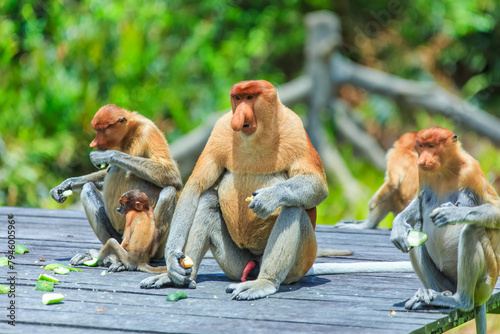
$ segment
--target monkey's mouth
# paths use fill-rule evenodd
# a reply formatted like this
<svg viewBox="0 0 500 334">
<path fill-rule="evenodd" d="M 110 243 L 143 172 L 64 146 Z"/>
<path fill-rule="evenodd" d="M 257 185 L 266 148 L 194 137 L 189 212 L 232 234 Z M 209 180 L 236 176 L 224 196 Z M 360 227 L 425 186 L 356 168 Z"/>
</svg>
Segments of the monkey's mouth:
<svg viewBox="0 0 500 334">
<path fill-rule="evenodd" d="M 250 126 L 250 124 L 245 124 L 244 123 L 243 128 L 249 128 Z"/>
</svg>

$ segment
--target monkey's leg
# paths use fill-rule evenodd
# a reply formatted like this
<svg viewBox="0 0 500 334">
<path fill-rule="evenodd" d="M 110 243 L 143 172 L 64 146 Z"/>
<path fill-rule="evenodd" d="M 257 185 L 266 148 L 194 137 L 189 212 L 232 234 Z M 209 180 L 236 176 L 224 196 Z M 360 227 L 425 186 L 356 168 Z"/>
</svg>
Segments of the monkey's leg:
<svg viewBox="0 0 500 334">
<path fill-rule="evenodd" d="M 164 257 L 165 246 L 168 236 L 171 222 L 173 214 L 175 209 L 177 197 L 177 193 L 174 187 L 166 187 L 160 192 L 158 200 L 154 210 L 155 217 L 158 230 L 158 248 L 156 252 L 153 256 L 154 259 L 160 259 Z"/>
<path fill-rule="evenodd" d="M 88 220 L 95 234 L 102 244 L 106 243 L 108 239 L 113 238 L 121 242 L 122 237 L 113 227 L 105 211 L 104 200 L 101 194 L 93 183 L 89 182 L 82 187 L 81 198 Z M 88 253 L 75 255 L 69 262 L 74 265 L 79 265 L 86 261 L 92 259 L 91 255 Z"/>
<path fill-rule="evenodd" d="M 117 256 L 117 260 L 109 266 L 108 272 L 116 272 L 126 270 L 136 270 L 137 266 L 132 264 L 131 261 L 130 255 L 114 238 L 110 238 L 106 243 L 101 249 L 98 256 L 99 261 L 99 265 L 103 264 L 104 259 L 108 258 L 108 256 L 113 254 Z"/>
<path fill-rule="evenodd" d="M 290 283 L 301 278 L 300 274 L 305 274 L 316 258 L 316 251 L 317 247 L 310 221 L 304 209 L 297 207 L 292 207 L 282 206 L 280 214 L 272 230 L 264 252 L 260 271 L 257 280 L 236 284 L 232 284 L 227 288 L 226 292 L 233 292 L 233 299 L 244 300 L 248 300 L 266 297 L 276 292 L 282 282 L 286 279 L 286 283 Z M 301 242 L 309 244 L 302 247 Z"/>
<path fill-rule="evenodd" d="M 256 258 L 249 251 L 239 248 L 232 239 L 228 231 L 220 210 L 218 196 L 215 190 L 211 189 L 202 194 L 200 198 L 198 207 L 185 247 L 185 253 L 193 259 L 194 264 L 192 273 L 190 277 L 194 281 L 197 275 L 201 261 L 206 252 L 210 248 L 214 257 L 225 274 L 233 280 L 240 280 L 245 266 L 248 262 Z"/>
<path fill-rule="evenodd" d="M 460 238 L 458 261 L 458 286 L 455 294 L 434 292 L 430 296 L 430 300 L 424 302 L 428 305 L 455 308 L 466 311 L 471 310 L 476 305 L 481 305 L 487 301 L 491 295 L 492 291 L 491 280 L 489 273 L 489 269 L 487 264 L 492 263 L 496 264 L 496 259 L 487 234 L 484 228 L 478 226 L 466 225 L 462 231 Z"/>
</svg>

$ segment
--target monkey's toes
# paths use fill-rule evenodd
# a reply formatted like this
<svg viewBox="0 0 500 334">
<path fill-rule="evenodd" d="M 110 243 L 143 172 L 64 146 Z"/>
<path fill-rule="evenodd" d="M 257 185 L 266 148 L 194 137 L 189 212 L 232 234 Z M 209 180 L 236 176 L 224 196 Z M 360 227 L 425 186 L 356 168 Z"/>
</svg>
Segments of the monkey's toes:
<svg viewBox="0 0 500 334">
<path fill-rule="evenodd" d="M 232 284 L 226 288 L 226 292 L 230 292 L 232 288 L 232 299 L 239 300 L 252 300 L 266 297 L 273 294 L 277 291 L 277 287 L 273 283 L 266 280 L 257 280 L 236 284 Z"/>
<path fill-rule="evenodd" d="M 75 265 L 83 265 L 83 262 L 87 261 L 92 259 L 92 258 L 89 254 L 85 253 L 82 254 L 78 253 L 70 259 L 70 264 Z"/>
<path fill-rule="evenodd" d="M 170 279 L 167 274 L 160 274 L 162 275 L 158 275 L 151 277 L 145 279 L 140 282 L 140 287 L 143 288 L 147 289 L 156 288 L 161 288 L 165 286 L 171 286 L 172 284 L 171 280 Z"/>
</svg>

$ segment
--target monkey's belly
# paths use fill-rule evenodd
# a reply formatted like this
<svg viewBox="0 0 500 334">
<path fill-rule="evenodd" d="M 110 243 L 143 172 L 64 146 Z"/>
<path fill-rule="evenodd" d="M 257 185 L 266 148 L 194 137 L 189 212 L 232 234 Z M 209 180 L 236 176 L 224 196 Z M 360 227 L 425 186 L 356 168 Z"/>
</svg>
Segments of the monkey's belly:
<svg viewBox="0 0 500 334">
<path fill-rule="evenodd" d="M 229 232 L 233 240 L 239 247 L 248 249 L 253 253 L 260 256 L 264 251 L 268 239 L 275 222 L 282 208 L 277 208 L 266 220 L 259 217 L 248 207 L 249 203 L 245 201 L 246 198 L 252 196 L 252 192 L 264 188 L 269 187 L 278 182 L 286 180 L 286 173 L 280 173 L 265 175 L 252 175 L 227 172 L 221 181 L 218 188 L 220 207 Z"/>
<path fill-rule="evenodd" d="M 425 244 L 431 258 L 438 269 L 439 269 L 449 277 L 456 280 L 458 276 L 457 272 L 458 260 L 458 250 L 460 239 L 460 234 L 465 224 L 448 225 L 444 227 L 436 227 L 429 218 L 428 220 L 424 222 L 423 232 L 427 234 L 429 239 Z"/>
<path fill-rule="evenodd" d="M 111 166 L 106 175 L 104 180 L 103 193 L 105 204 L 105 211 L 113 226 L 117 232 L 123 235 L 125 224 L 125 217 L 116 210 L 119 206 L 119 198 L 126 192 L 133 189 L 139 189 L 147 194 L 149 198 L 150 206 L 155 207 L 161 189 L 155 185 L 121 169 L 116 166 Z"/>
</svg>

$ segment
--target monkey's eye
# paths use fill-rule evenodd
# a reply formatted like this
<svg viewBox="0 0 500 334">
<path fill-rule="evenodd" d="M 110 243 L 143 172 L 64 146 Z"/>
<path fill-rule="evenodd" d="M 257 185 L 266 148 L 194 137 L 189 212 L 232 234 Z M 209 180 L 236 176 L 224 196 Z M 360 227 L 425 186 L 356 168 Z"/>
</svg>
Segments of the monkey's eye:
<svg viewBox="0 0 500 334">
<path fill-rule="evenodd" d="M 419 143 L 418 142 L 418 146 L 421 148 L 423 148 L 423 144 Z"/>
<path fill-rule="evenodd" d="M 433 148 L 436 146 L 433 144 L 429 144 L 428 146 L 429 148 Z"/>
<path fill-rule="evenodd" d="M 250 100 L 254 97 L 251 95 L 250 95 L 246 97 L 248 98 L 246 99 Z"/>
<path fill-rule="evenodd" d="M 240 99 L 240 97 L 239 96 L 235 96 L 235 98 L 238 102 Z"/>
<path fill-rule="evenodd" d="M 124 117 L 121 117 L 119 120 L 120 123 L 123 123 L 127 121 L 128 120 Z"/>
</svg>

